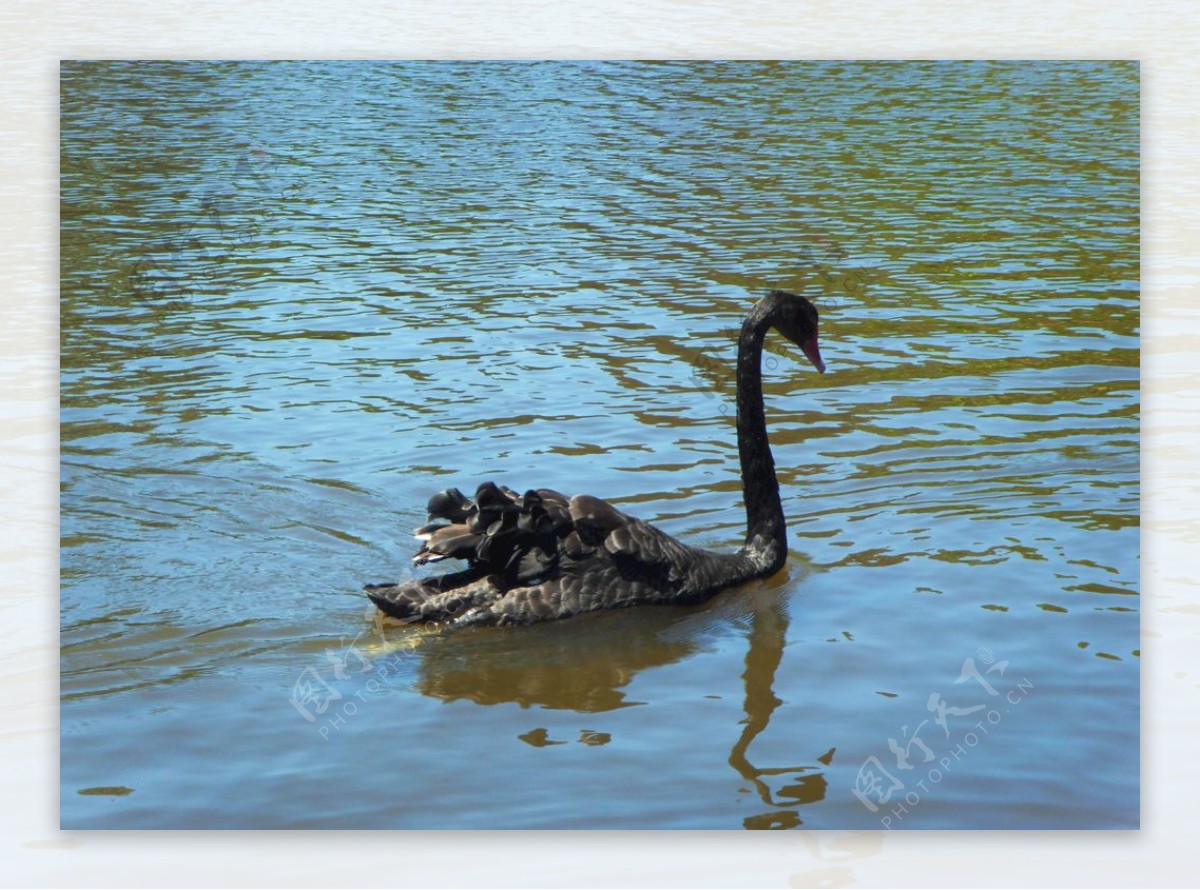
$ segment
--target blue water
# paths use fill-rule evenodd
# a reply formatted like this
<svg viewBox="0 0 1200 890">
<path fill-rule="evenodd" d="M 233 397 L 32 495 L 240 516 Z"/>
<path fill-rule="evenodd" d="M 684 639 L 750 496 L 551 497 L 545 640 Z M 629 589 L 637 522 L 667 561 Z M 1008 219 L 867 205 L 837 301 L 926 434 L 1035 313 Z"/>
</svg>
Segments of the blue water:
<svg viewBox="0 0 1200 890">
<path fill-rule="evenodd" d="M 200 827 L 419 828 L 1130 828 L 1139 824 L 1138 66 L 1129 63 L 64 63 L 62 67 L 62 377 L 61 814 L 64 828 Z M 691 608 L 644 608 L 527 628 L 437 633 L 379 623 L 359 586 L 411 575 L 412 531 L 433 491 L 485 481 L 596 494 L 694 544 L 733 549 L 744 531 L 732 413 L 734 336 L 751 302 L 772 286 L 806 291 L 821 309 L 824 377 L 781 340 L 766 357 L 767 413 L 791 536 L 791 560 L 781 575 Z"/>
</svg>

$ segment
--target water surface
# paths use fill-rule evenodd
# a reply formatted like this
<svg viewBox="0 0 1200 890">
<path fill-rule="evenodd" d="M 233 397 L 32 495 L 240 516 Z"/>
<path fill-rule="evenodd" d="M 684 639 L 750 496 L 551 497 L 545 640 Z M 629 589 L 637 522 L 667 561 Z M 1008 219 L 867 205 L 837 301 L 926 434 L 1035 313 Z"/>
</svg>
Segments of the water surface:
<svg viewBox="0 0 1200 890">
<path fill-rule="evenodd" d="M 1131 63 L 206 63 L 62 65 L 62 380 L 61 810 L 63 827 L 552 828 L 1128 828 L 1138 826 L 1138 70 Z M 791 531 L 791 561 L 780 575 L 690 608 L 645 608 L 520 629 L 421 632 L 375 621 L 359 585 L 408 575 L 412 530 L 434 490 L 484 481 L 594 493 L 692 543 L 736 548 L 744 525 L 732 415 L 734 335 L 751 302 L 770 286 L 805 290 L 822 310 L 824 377 L 784 344 L 766 358 L 768 421 Z"/>
</svg>

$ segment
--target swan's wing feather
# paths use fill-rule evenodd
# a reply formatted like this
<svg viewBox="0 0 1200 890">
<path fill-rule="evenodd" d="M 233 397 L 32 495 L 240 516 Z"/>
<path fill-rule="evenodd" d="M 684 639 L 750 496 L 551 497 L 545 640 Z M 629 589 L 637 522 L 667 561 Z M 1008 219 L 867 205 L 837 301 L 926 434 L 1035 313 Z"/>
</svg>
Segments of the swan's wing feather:
<svg viewBox="0 0 1200 890">
<path fill-rule="evenodd" d="M 569 504 L 569 514 L 575 529 L 585 543 L 596 546 L 601 545 L 614 530 L 626 525 L 630 518 L 604 501 L 589 495 L 579 495 L 572 498 Z"/>
<path fill-rule="evenodd" d="M 687 559 L 688 548 L 654 526 L 623 513 L 605 501 L 590 495 L 568 497 L 550 489 L 529 490 L 522 496 L 488 481 L 479 486 L 475 499 L 462 508 L 453 488 L 434 497 L 446 514 L 463 515 L 462 522 L 430 525 L 417 530 L 424 543 L 415 560 L 418 564 L 438 558 L 463 558 L 473 567 L 523 580 L 544 575 L 557 568 L 560 558 L 577 563 L 588 561 L 599 554 L 616 562 L 624 576 L 660 576 L 665 570 L 675 579 L 681 574 Z"/>
<path fill-rule="evenodd" d="M 465 524 L 451 524 L 437 527 L 431 530 L 428 526 L 417 530 L 417 535 L 424 543 L 412 560 L 418 565 L 446 558 L 470 559 L 477 549 L 481 541 L 480 535 L 473 534 Z"/>
<path fill-rule="evenodd" d="M 416 530 L 423 543 L 413 562 L 418 565 L 453 557 L 468 562 L 467 570 L 452 576 L 368 588 L 369 596 L 389 615 L 405 620 L 462 623 L 523 623 L 590 610 L 643 602 L 671 600 L 683 587 L 689 561 L 689 549 L 654 526 L 625 514 L 601 499 L 586 494 L 569 498 L 550 489 L 528 490 L 523 496 L 489 482 L 480 486 L 473 501 L 461 497 L 454 488 L 434 496 L 428 508 L 432 518 L 439 520 Z"/>
<path fill-rule="evenodd" d="M 424 542 L 413 561 L 418 565 L 446 558 L 463 559 L 474 569 L 501 575 L 513 582 L 544 576 L 555 568 L 563 538 L 573 530 L 569 499 L 561 493 L 547 489 L 530 490 L 523 495 L 489 481 L 479 486 L 473 499 L 468 499 L 455 487 L 434 495 L 427 506 L 432 522 L 416 530 L 416 536 Z"/>
<path fill-rule="evenodd" d="M 466 518 L 468 508 L 471 502 L 456 488 L 450 488 L 434 495 L 427 504 L 427 511 L 430 523 L 436 520 L 443 520 L 453 523 L 463 523 Z"/>
<path fill-rule="evenodd" d="M 689 548 L 651 524 L 623 513 L 600 499 L 590 496 L 579 496 L 571 500 L 571 512 L 575 527 L 584 543 L 591 543 L 611 557 L 625 577 L 641 575 L 650 578 L 668 577 L 672 581 L 681 579 L 689 557 Z"/>
</svg>

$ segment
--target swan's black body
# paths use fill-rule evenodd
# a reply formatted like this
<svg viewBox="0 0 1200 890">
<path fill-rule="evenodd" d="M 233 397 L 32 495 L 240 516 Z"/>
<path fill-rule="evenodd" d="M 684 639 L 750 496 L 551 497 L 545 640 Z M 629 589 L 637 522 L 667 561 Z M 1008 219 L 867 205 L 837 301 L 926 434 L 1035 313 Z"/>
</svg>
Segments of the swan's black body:
<svg viewBox="0 0 1200 890">
<path fill-rule="evenodd" d="M 385 614 L 406 621 L 452 624 L 524 624 L 597 610 L 644 604 L 681 604 L 702 601 L 722 590 L 778 571 L 787 559 L 786 526 L 766 430 L 760 368 L 764 337 L 772 326 L 802 349 L 819 371 L 824 371 L 817 343 L 817 312 L 805 297 L 774 290 L 753 307 L 740 333 L 737 373 L 737 430 L 748 525 L 745 545 L 735 553 L 719 553 L 688 547 L 648 523 L 638 520 L 587 494 L 569 497 L 547 489 L 529 490 L 523 495 L 485 482 L 470 500 L 454 488 L 434 496 L 428 506 L 431 524 L 416 532 L 424 542 L 414 561 L 418 565 L 447 558 L 465 559 L 469 566 L 463 571 L 395 585 L 367 585 L 367 595 Z"/>
</svg>

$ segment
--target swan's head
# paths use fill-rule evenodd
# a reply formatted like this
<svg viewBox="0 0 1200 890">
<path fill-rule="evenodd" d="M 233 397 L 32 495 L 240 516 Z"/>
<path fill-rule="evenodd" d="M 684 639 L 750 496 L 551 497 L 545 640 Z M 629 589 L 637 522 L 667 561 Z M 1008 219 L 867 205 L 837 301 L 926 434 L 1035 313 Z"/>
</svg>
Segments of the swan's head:
<svg viewBox="0 0 1200 890">
<path fill-rule="evenodd" d="M 771 296 L 775 298 L 775 310 L 773 314 L 773 327 L 785 337 L 799 347 L 817 370 L 821 373 L 825 373 L 825 365 L 821 357 L 818 344 L 818 312 L 809 300 L 800 295 L 784 291 L 772 291 Z"/>
</svg>

